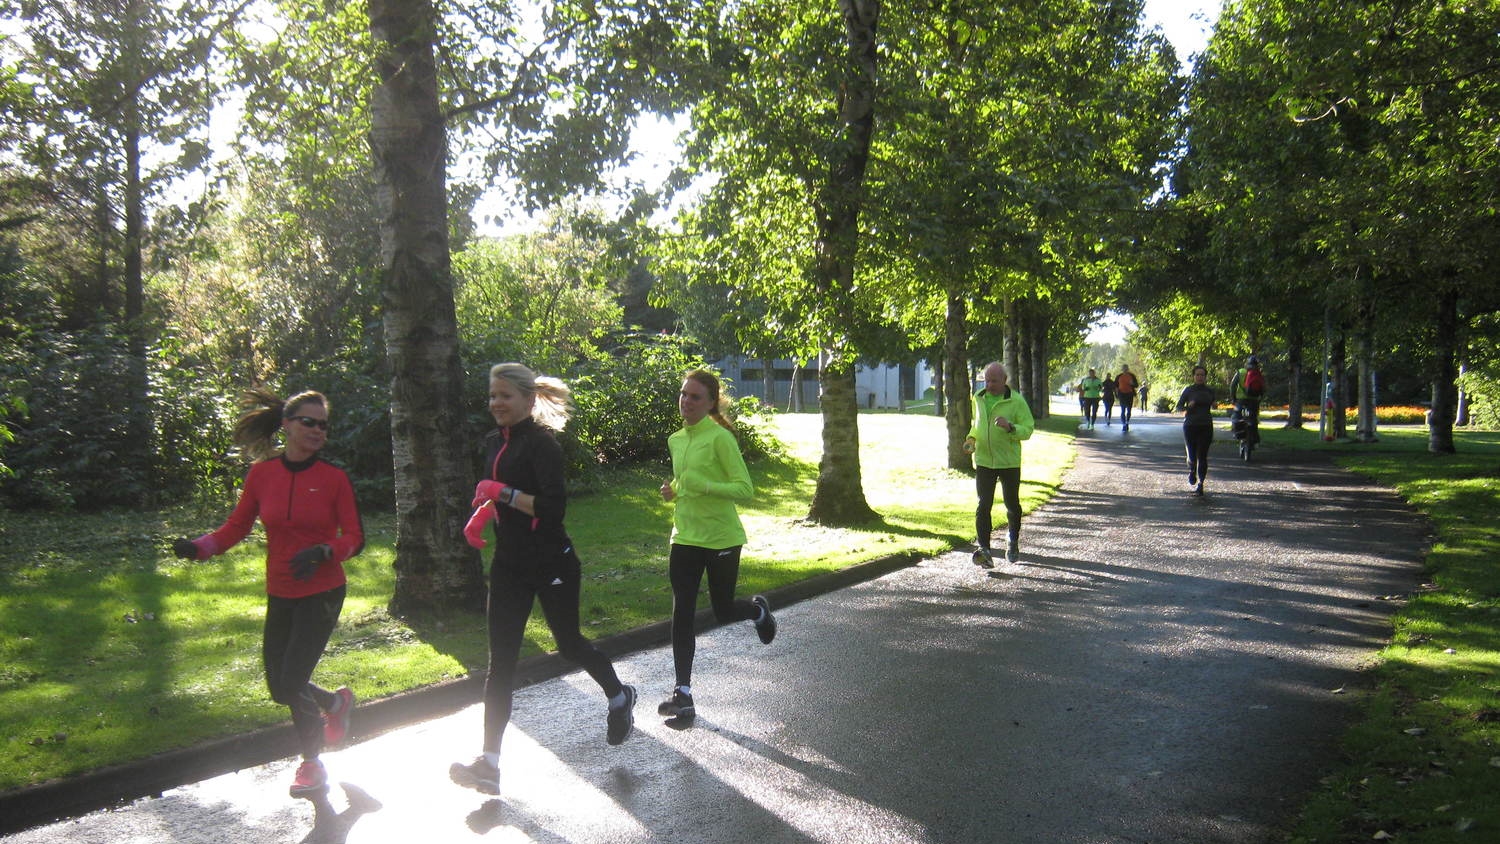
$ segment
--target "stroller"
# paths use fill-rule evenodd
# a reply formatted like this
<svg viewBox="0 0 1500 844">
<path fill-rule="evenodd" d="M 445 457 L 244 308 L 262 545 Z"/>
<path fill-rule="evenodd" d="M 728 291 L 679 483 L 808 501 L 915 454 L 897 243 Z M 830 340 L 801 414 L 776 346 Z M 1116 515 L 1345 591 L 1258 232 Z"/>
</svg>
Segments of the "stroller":
<svg viewBox="0 0 1500 844">
<path fill-rule="evenodd" d="M 1247 414 L 1244 414 L 1240 408 L 1236 407 L 1231 409 L 1229 413 L 1229 420 L 1232 434 L 1235 439 L 1242 440 L 1246 438 L 1249 434 L 1250 428 L 1250 421 Z"/>
<path fill-rule="evenodd" d="M 1256 420 L 1239 406 L 1231 409 L 1229 416 L 1231 431 L 1234 438 L 1239 441 L 1239 450 L 1241 459 L 1248 462 L 1257 440 L 1253 427 Z"/>
</svg>

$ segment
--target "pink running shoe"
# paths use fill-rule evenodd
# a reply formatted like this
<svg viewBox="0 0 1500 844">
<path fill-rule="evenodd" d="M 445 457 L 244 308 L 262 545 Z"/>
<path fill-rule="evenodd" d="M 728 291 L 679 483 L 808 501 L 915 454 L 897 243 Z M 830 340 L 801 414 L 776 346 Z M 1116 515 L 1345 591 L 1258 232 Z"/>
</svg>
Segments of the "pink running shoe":
<svg viewBox="0 0 1500 844">
<path fill-rule="evenodd" d="M 335 710 L 323 714 L 325 746 L 332 747 L 340 744 L 347 738 L 353 710 L 355 706 L 355 698 L 350 688 L 342 687 L 335 692 L 337 703 Z"/>
<path fill-rule="evenodd" d="M 298 768 L 292 785 L 289 790 L 290 796 L 298 798 L 304 798 L 326 789 L 327 783 L 327 775 L 324 767 L 320 760 L 313 759 L 302 762 Z"/>
</svg>

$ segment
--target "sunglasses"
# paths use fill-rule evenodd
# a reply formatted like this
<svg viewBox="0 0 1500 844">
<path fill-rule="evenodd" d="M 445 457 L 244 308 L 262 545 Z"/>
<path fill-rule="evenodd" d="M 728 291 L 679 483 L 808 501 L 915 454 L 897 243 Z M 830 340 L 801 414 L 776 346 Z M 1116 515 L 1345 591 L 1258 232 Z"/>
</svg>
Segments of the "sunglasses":
<svg viewBox="0 0 1500 844">
<path fill-rule="evenodd" d="M 329 424 L 327 419 L 319 419 L 307 416 L 293 416 L 287 418 L 292 421 L 295 421 L 308 428 L 317 428 L 324 431 L 328 430 Z"/>
</svg>

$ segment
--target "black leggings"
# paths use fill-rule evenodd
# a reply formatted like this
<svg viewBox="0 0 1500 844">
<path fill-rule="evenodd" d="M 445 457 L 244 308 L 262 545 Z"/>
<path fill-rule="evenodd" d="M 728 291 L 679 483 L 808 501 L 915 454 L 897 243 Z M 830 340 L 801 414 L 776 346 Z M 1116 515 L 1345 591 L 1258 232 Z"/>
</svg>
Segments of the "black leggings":
<svg viewBox="0 0 1500 844">
<path fill-rule="evenodd" d="M 1123 424 L 1128 425 L 1131 419 L 1134 400 L 1134 394 L 1121 394 L 1116 397 L 1120 408 L 1120 418 Z"/>
<path fill-rule="evenodd" d="M 271 700 L 289 707 L 304 759 L 313 759 L 319 755 L 323 745 L 322 713 L 334 705 L 335 695 L 311 682 L 311 675 L 323 653 L 340 614 L 346 591 L 345 584 L 334 589 L 302 598 L 268 597 L 263 638 L 263 663 Z"/>
<path fill-rule="evenodd" d="M 1080 402 L 1083 416 L 1085 421 L 1092 424 L 1096 421 L 1100 400 L 1099 398 L 1083 398 Z"/>
<path fill-rule="evenodd" d="M 671 544 L 669 560 L 669 577 L 673 594 L 671 631 L 676 682 L 677 686 L 690 686 L 695 652 L 695 619 L 698 595 L 705 570 L 708 576 L 709 596 L 715 617 L 720 624 L 759 618 L 760 608 L 748 600 L 735 598 L 741 545 L 725 549 L 709 549 L 695 546 Z"/>
<path fill-rule="evenodd" d="M 1213 437 L 1213 425 L 1183 425 L 1183 432 L 1185 443 L 1186 456 L 1190 471 L 1199 481 L 1205 480 L 1208 470 L 1208 457 Z"/>
<path fill-rule="evenodd" d="M 492 567 L 488 607 L 489 667 L 484 690 L 484 752 L 499 752 L 504 731 L 512 713 L 514 677 L 527 622 L 534 602 L 539 602 L 561 656 L 583 668 L 610 698 L 620 693 L 622 685 L 609 658 L 581 634 L 579 620 L 581 569 L 572 554 L 572 569 L 556 578 L 563 581 L 539 586 L 503 567 Z"/>
<path fill-rule="evenodd" d="M 998 469 L 976 466 L 976 488 L 978 499 L 975 521 L 977 540 L 982 547 L 990 547 L 992 524 L 991 512 L 994 502 L 994 494 L 997 480 L 1001 486 L 1006 509 L 1010 540 L 1014 542 L 1019 536 L 1022 512 L 1019 499 L 1020 467 Z"/>
</svg>

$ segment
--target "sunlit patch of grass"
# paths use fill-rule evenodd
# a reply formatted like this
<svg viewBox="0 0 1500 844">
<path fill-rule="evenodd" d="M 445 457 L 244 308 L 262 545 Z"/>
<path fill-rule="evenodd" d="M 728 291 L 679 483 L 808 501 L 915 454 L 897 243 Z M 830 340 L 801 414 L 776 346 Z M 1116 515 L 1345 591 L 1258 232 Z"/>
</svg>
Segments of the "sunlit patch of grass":
<svg viewBox="0 0 1500 844">
<path fill-rule="evenodd" d="M 228 514 L 233 501 L 214 514 L 189 509 L 61 515 L 0 512 L 0 787 L 7 789 L 285 721 L 287 711 L 269 700 L 259 659 L 264 609 L 264 540 L 258 532 L 227 554 L 205 562 L 176 561 L 168 550 L 172 536 L 200 534 Z M 860 414 L 864 493 L 881 521 L 852 529 L 807 523 L 821 449 L 819 414 L 790 414 L 776 417 L 778 434 L 788 446 L 786 459 L 751 464 L 757 497 L 741 509 L 749 539 L 743 555 L 739 592 L 750 594 L 890 555 L 925 556 L 971 540 L 974 496 L 972 475 L 947 469 L 943 420 L 927 415 Z M 366 550 L 347 564 L 349 587 L 341 619 L 313 679 L 328 688 L 349 685 L 365 701 L 466 675 L 487 663 L 486 624 L 480 614 L 459 612 L 424 618 L 393 618 L 386 609 L 394 589 L 394 519 L 388 514 L 366 513 Z M 663 620 L 670 614 L 671 594 L 666 575 L 672 510 L 658 494 L 665 467 L 645 466 L 607 472 L 569 503 L 568 528 L 585 568 L 580 615 L 585 634 L 596 639 Z M 1023 494 L 1028 511 L 1054 492 L 1073 457 L 1071 419 L 1042 423 L 1024 449 Z M 538 610 L 528 622 L 523 654 L 546 652 L 556 647 Z"/>
<path fill-rule="evenodd" d="M 1341 464 L 1394 489 L 1430 519 L 1438 535 L 1425 560 L 1429 585 L 1417 590 L 1393 622 L 1393 636 L 1373 673 L 1378 688 L 1364 704 L 1363 721 L 1351 730 L 1344 741 L 1348 762 L 1310 802 L 1292 840 L 1302 842 L 1373 840 L 1382 833 L 1402 842 L 1486 841 L 1500 836 L 1500 737 L 1500 518 L 1500 434 L 1460 432 L 1455 435 L 1457 455 L 1428 454 L 1426 430 L 1381 431 L 1379 443 L 1330 445 L 1291 439 L 1294 446 L 1332 449 Z"/>
</svg>

